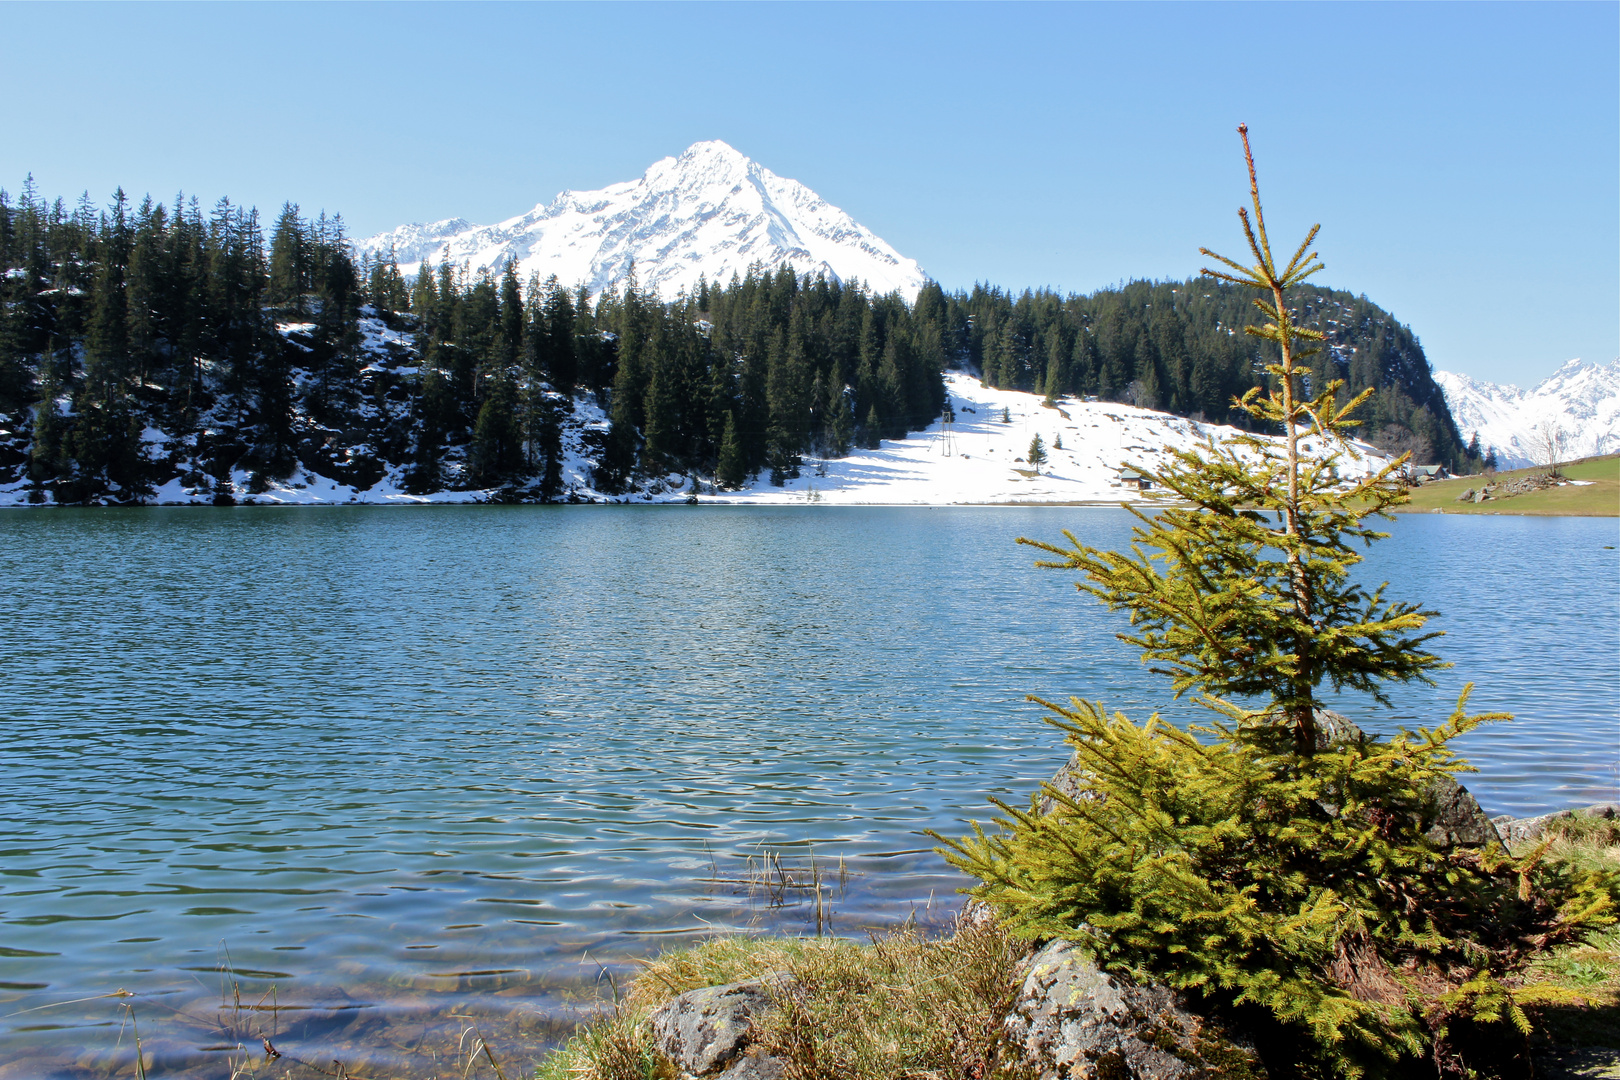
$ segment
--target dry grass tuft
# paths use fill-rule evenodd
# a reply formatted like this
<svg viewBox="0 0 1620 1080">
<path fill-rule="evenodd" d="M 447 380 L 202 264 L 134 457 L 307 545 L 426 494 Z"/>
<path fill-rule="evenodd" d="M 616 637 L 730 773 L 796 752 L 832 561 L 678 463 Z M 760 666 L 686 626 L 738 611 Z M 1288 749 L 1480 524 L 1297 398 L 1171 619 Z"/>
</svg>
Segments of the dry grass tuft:
<svg viewBox="0 0 1620 1080">
<path fill-rule="evenodd" d="M 1004 1045 L 1001 1023 L 1016 993 L 1025 947 L 993 923 L 960 922 L 950 936 L 931 938 L 912 928 L 858 943 L 847 939 L 720 937 L 649 960 L 619 1007 L 587 1026 L 539 1068 L 535 1080 L 674 1080 L 677 1072 L 653 1045 L 646 1018 L 659 1005 L 688 990 L 782 974 L 789 980 L 765 980 L 775 995 L 775 1007 L 760 1020 L 755 1044 L 788 1060 L 787 1080 L 1034 1080 Z M 1555 1068 L 1596 1046 L 1615 1046 L 1620 1030 L 1620 927 L 1612 926 L 1577 943 L 1549 951 L 1532 966 L 1525 988 L 1552 987 L 1566 992 L 1562 1003 L 1532 1007 L 1545 1064 Z M 1620 822 L 1579 818 L 1560 823 L 1543 858 L 1577 872 L 1620 871 Z"/>
<path fill-rule="evenodd" d="M 583 1026 L 571 1040 L 539 1065 L 533 1080 L 678 1080 L 678 1069 L 655 1048 L 645 1022 L 645 1014 L 632 1009 L 616 1009 Z"/>
<path fill-rule="evenodd" d="M 1608 1067 L 1620 1066 L 1620 926 L 1615 925 L 1588 935 L 1581 941 L 1550 950 L 1535 960 L 1526 975 L 1526 991 L 1548 988 L 1567 994 L 1566 1001 L 1530 1009 L 1536 1030 L 1535 1041 L 1545 1055 L 1537 1064 L 1552 1075 L 1581 1073 L 1574 1064 L 1593 1047 L 1608 1047 Z M 1551 864 L 1561 864 L 1576 873 L 1620 873 L 1620 821 L 1576 814 L 1548 824 L 1550 843 L 1544 857 Z M 1539 842 L 1533 841 L 1516 846 L 1515 854 L 1524 854 Z"/>
<path fill-rule="evenodd" d="M 962 923 L 951 937 L 929 939 L 912 930 L 876 938 L 867 946 L 807 954 L 786 969 L 795 979 L 762 1023 L 761 1039 L 772 1051 L 789 1059 L 794 1080 L 831 1080 L 855 1076 L 875 1080 L 936 1080 L 1020 1076 L 1002 1057 L 1001 1022 L 1017 990 L 1017 964 L 1025 950 L 997 926 Z"/>
<path fill-rule="evenodd" d="M 963 923 L 948 937 L 929 938 L 912 928 L 873 938 L 866 944 L 835 938 L 804 939 L 723 937 L 654 958 L 631 987 L 622 1010 L 586 1028 L 540 1069 L 537 1080 L 663 1080 L 669 1066 L 650 1044 L 645 1019 L 659 1005 L 688 990 L 783 973 L 790 978 L 776 984 L 775 1007 L 760 1020 L 755 1045 L 789 1060 L 787 1075 L 794 1080 L 1027 1080 L 1028 1072 L 1002 1052 L 1001 1022 L 1018 988 L 1018 964 L 1026 949 L 996 925 Z"/>
</svg>

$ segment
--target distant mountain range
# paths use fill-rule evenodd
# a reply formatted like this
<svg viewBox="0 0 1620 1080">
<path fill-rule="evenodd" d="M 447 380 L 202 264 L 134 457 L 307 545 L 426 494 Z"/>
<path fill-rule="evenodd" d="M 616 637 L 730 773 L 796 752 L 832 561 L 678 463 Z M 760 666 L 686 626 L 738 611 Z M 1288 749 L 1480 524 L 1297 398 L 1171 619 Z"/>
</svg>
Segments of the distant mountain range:
<svg viewBox="0 0 1620 1080">
<path fill-rule="evenodd" d="M 799 182 L 779 177 L 723 142 L 707 140 L 653 164 L 640 179 L 586 192 L 565 191 L 550 202 L 496 225 L 476 226 L 458 217 L 429 224 L 409 224 L 356 242 L 356 247 L 377 259 L 392 251 L 403 273 L 412 276 L 423 262 L 452 263 L 474 274 L 500 271 L 516 259 L 520 277 L 555 275 L 566 288 L 583 283 L 594 293 L 623 281 L 633 263 L 641 287 L 669 300 L 681 289 L 695 293 L 701 277 L 721 286 L 755 265 L 771 270 L 787 262 L 803 275 L 821 273 L 844 283 L 857 279 L 879 295 L 898 290 L 910 303 L 928 279 L 921 267 Z"/>
<path fill-rule="evenodd" d="M 1460 433 L 1466 441 L 1477 431 L 1482 449 L 1495 448 L 1501 467 L 1520 467 L 1543 463 L 1536 460 L 1535 440 L 1538 429 L 1549 420 L 1561 426 L 1567 441 L 1566 457 L 1573 458 L 1620 451 L 1620 359 L 1606 365 L 1575 359 L 1565 364 L 1551 376 L 1529 391 L 1510 384 L 1495 384 L 1448 372 L 1435 372 L 1434 379 L 1440 386 Z"/>
</svg>

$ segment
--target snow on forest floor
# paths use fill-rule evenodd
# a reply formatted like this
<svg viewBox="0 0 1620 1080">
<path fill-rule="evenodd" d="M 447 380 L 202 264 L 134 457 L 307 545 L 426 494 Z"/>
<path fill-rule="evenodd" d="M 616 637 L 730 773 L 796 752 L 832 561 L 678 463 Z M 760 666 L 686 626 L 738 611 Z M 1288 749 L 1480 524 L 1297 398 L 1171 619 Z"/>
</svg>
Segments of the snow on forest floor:
<svg viewBox="0 0 1620 1080">
<path fill-rule="evenodd" d="M 945 379 L 955 422 L 939 421 L 903 440 L 885 440 L 878 450 L 856 450 L 844 459 L 806 461 L 800 476 L 778 489 L 762 477 L 743 490 L 702 497 L 702 501 L 741 504 L 811 502 L 835 504 L 925 505 L 1119 502 L 1153 499 L 1155 492 L 1140 492 L 1119 482 L 1122 463 L 1152 469 L 1166 462 L 1171 449 L 1191 449 L 1213 434 L 1216 438 L 1237 434 L 1236 429 L 1116 403 L 1063 398 L 1049 407 L 1039 395 L 983 387 L 974 376 L 950 372 Z M 1359 457 L 1340 460 L 1339 473 L 1348 479 L 1385 463 L 1371 448 L 1359 443 L 1352 448 Z M 1039 433 L 1048 456 L 1038 475 L 1027 461 L 1031 440 Z"/>
<path fill-rule="evenodd" d="M 1151 469 L 1166 463 L 1169 449 L 1190 449 L 1206 440 L 1238 434 L 1235 429 L 1117 403 L 1063 398 L 1049 407 L 1038 394 L 986 388 L 972 375 L 952 371 L 944 377 L 954 421 L 939 420 L 902 440 L 884 440 L 878 449 L 857 449 L 842 459 L 805 458 L 798 477 L 777 488 L 763 473 L 739 491 L 717 491 L 705 476 L 697 480 L 699 502 L 741 505 L 823 504 L 840 505 L 977 505 L 1045 503 L 1113 503 L 1154 499 L 1156 492 L 1141 492 L 1120 482 L 1122 464 Z M 303 470 L 257 494 L 247 495 L 247 474 L 232 475 L 236 498 L 253 504 L 290 505 L 467 503 L 492 501 L 497 492 L 481 490 L 442 491 L 420 496 L 405 491 L 402 466 L 393 466 L 376 486 L 361 490 Z M 585 501 L 644 503 L 689 502 L 693 478 L 673 475 L 628 495 L 607 496 L 589 487 L 592 467 L 584 435 L 605 432 L 608 419 L 589 395 L 575 399 L 571 422 L 564 426 L 563 491 Z M 159 505 L 212 503 L 213 493 L 169 481 L 145 501 Z M 1340 475 L 1350 480 L 1387 461 L 1368 445 L 1356 442 L 1338 465 Z M 1048 455 L 1038 474 L 1027 461 L 1031 440 L 1039 433 Z M 26 482 L 0 489 L 0 505 L 26 503 Z"/>
</svg>

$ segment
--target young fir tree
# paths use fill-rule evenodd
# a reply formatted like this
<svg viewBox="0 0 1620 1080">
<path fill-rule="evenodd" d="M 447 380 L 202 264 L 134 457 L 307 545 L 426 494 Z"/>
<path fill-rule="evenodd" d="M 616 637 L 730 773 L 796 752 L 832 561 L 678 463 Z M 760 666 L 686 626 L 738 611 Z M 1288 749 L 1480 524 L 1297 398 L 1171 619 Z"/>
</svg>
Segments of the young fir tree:
<svg viewBox="0 0 1620 1080">
<path fill-rule="evenodd" d="M 1044 385 L 1044 399 L 1047 405 L 1054 405 L 1058 397 L 1063 394 L 1066 381 L 1065 361 L 1067 354 L 1063 347 L 1062 335 L 1054 333 L 1050 338 L 1048 360 Z"/>
<path fill-rule="evenodd" d="M 1032 439 L 1028 449 L 1027 458 L 1033 469 L 1038 473 L 1047 458 L 1044 442 L 1041 435 L 1037 433 Z"/>
<path fill-rule="evenodd" d="M 536 442 L 541 461 L 540 495 L 544 502 L 556 501 L 562 493 L 563 482 L 562 471 L 562 435 L 559 413 L 565 402 L 566 398 L 546 396 L 540 403 Z"/>
<path fill-rule="evenodd" d="M 737 433 L 734 414 L 728 413 L 726 417 L 719 455 L 715 482 L 721 487 L 731 490 L 739 489 L 747 480 L 747 469 L 741 444 Z"/>
<path fill-rule="evenodd" d="M 1331 737 L 1317 726 L 1323 684 L 1365 692 L 1379 702 L 1388 683 L 1425 679 L 1442 662 L 1425 648 L 1429 613 L 1353 581 L 1359 546 L 1381 538 L 1366 522 L 1404 500 L 1397 461 L 1354 483 L 1342 483 L 1334 470 L 1363 394 L 1336 405 L 1337 381 L 1300 395 L 1314 333 L 1296 326 L 1287 291 L 1321 267 L 1311 250 L 1316 228 L 1283 265 L 1272 254 L 1242 127 L 1254 217 L 1239 211 L 1253 266 L 1208 253 L 1226 269 L 1208 273 L 1258 289 L 1267 323 L 1250 331 L 1276 348 L 1269 391 L 1251 390 L 1237 404 L 1281 432 L 1280 441 L 1244 436 L 1180 453 L 1152 479 L 1183 502 L 1139 517 L 1128 552 L 1025 541 L 1057 557 L 1039 565 L 1081 571 L 1080 589 L 1130 616 L 1132 632 L 1120 635 L 1181 693 L 1196 692 L 1218 717 L 1196 737 L 1150 718 L 1143 726 L 1082 700 L 1048 705 L 1075 752 L 1072 791 L 1046 785 L 1024 811 L 1002 802 L 999 832 L 946 842 L 948 859 L 983 882 L 974 891 L 1019 932 L 1079 941 L 1107 971 L 1167 983 L 1206 1007 L 1232 1011 L 1250 1025 L 1273 1076 L 1528 1075 L 1526 1005 L 1534 996 L 1512 985 L 1532 951 L 1610 921 L 1620 882 L 1540 862 L 1541 851 L 1515 861 L 1496 844 L 1462 847 L 1429 834 L 1451 774 L 1468 769 L 1447 744 L 1494 716 L 1466 715 L 1466 689 L 1454 715 L 1439 725 L 1386 739 Z"/>
<path fill-rule="evenodd" d="M 827 417 L 826 434 L 829 456 L 839 458 L 847 456 L 853 443 L 854 431 L 853 416 L 850 404 L 846 399 L 845 390 L 840 381 L 834 380 L 827 390 L 826 401 L 826 413 Z"/>
<path fill-rule="evenodd" d="M 490 377 L 485 397 L 475 422 L 471 447 L 473 482 L 480 487 L 494 487 L 510 481 L 523 469 L 523 446 L 522 433 L 518 422 L 517 389 L 510 375 L 503 369 Z"/>
</svg>

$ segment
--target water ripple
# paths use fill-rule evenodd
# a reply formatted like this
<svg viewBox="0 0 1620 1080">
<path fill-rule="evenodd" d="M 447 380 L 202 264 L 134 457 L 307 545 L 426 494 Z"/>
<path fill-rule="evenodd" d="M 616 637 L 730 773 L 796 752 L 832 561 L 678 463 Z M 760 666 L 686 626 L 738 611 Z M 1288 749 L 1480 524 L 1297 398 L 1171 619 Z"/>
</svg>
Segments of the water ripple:
<svg viewBox="0 0 1620 1080">
<path fill-rule="evenodd" d="M 1010 542 L 1070 528 L 1096 545 L 1124 543 L 1129 516 L 1100 509 L 632 508 L 69 510 L 0 516 L 0 651 L 8 751 L 0 768 L 0 1008 L 3 1055 L 114 1053 L 117 1002 L 16 1012 L 128 986 L 191 1015 L 161 1059 L 174 1076 L 215 1063 L 239 1021 L 216 1011 L 230 996 L 270 994 L 302 1017 L 283 1035 L 407 1072 L 424 1067 L 385 1048 L 455 1031 L 446 1016 L 478 1016 L 514 1055 L 555 1037 L 600 976 L 638 955 L 718 929 L 807 929 L 809 906 L 771 907 L 736 881 L 768 851 L 844 866 L 832 924 L 839 933 L 944 912 L 959 882 L 923 833 L 987 817 L 986 795 L 1022 800 L 1065 754 L 1025 692 L 1100 698 L 1133 714 L 1192 718 L 1113 636 L 1122 625 Z M 1433 516 L 1401 519 L 1366 567 L 1396 595 L 1440 609 L 1448 668 L 1435 688 L 1401 688 L 1389 713 L 1352 700 L 1343 706 L 1374 729 L 1442 720 L 1464 680 L 1476 680 L 1475 708 L 1516 712 L 1516 722 L 1469 737 L 1473 787 L 1490 810 L 1526 813 L 1613 796 L 1620 759 L 1620 577 L 1614 521 Z"/>
</svg>

